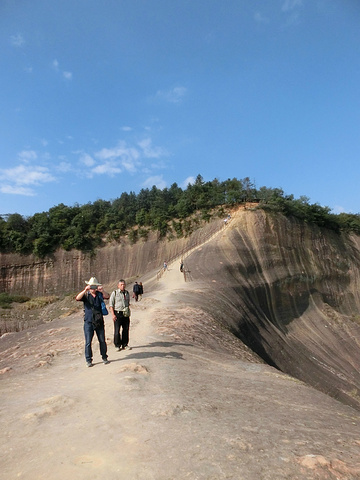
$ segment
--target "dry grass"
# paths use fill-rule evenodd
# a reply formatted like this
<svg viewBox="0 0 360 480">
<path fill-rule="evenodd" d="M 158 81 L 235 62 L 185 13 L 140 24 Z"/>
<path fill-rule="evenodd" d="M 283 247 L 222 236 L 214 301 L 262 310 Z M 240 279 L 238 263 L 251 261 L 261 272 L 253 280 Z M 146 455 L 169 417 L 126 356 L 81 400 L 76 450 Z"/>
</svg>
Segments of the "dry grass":
<svg viewBox="0 0 360 480">
<path fill-rule="evenodd" d="M 353 321 L 355 323 L 360 324 L 360 315 L 353 315 L 350 317 L 351 321 Z"/>
<path fill-rule="evenodd" d="M 26 302 L 21 305 L 21 309 L 27 310 L 31 310 L 41 308 L 45 306 L 53 303 L 59 300 L 59 296 L 51 295 L 53 296 L 49 296 L 35 297 Z"/>
<path fill-rule="evenodd" d="M 17 303 L 13 303 L 10 309 L 0 309 L 0 336 L 5 333 L 22 331 L 37 325 L 50 322 L 56 318 L 69 316 L 77 312 L 81 309 L 82 305 L 74 301 L 74 295 L 68 295 L 60 299 L 57 295 L 48 296 L 35 297 L 22 304 Z"/>
</svg>

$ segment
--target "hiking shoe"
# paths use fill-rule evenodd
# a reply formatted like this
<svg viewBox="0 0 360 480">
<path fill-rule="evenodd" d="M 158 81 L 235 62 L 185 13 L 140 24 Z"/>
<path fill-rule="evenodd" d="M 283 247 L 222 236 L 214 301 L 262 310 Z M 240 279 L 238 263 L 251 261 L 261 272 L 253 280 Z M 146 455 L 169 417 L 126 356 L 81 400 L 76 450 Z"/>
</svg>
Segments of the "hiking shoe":
<svg viewBox="0 0 360 480">
<path fill-rule="evenodd" d="M 117 347 L 116 350 L 117 351 L 121 351 L 121 347 Z"/>
<path fill-rule="evenodd" d="M 90 362 L 87 362 L 86 366 L 88 367 L 92 367 L 93 365 L 92 361 L 88 361 Z"/>
<path fill-rule="evenodd" d="M 105 365 L 110 363 L 111 362 L 107 359 L 103 359 L 103 362 Z"/>
<path fill-rule="evenodd" d="M 122 348 L 123 350 L 128 349 L 128 345 L 124 345 L 126 346 L 122 346 Z"/>
</svg>

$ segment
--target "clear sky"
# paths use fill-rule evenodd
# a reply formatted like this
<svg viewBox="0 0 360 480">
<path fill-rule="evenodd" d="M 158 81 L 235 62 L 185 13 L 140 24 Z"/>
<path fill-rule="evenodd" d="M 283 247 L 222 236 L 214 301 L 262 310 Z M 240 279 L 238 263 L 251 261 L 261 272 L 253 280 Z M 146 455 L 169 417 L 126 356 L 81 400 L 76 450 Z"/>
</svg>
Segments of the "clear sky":
<svg viewBox="0 0 360 480">
<path fill-rule="evenodd" d="M 48 210 L 59 203 L 70 205 L 118 198 L 122 193 L 155 186 L 162 189 L 176 183 L 184 189 L 199 173 L 206 180 L 249 177 L 257 186 L 278 187 L 297 198 L 302 195 L 336 212 L 360 213 L 360 0 L 0 0 L 0 214 L 17 212 L 25 216 Z"/>
</svg>

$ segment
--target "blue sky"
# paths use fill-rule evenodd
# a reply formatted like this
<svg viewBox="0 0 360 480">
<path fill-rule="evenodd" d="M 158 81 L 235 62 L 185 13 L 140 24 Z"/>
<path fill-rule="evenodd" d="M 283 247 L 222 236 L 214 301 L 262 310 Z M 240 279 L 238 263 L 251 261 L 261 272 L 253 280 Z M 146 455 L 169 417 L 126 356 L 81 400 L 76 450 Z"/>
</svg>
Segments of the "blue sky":
<svg viewBox="0 0 360 480">
<path fill-rule="evenodd" d="M 328 206 L 335 212 L 360 212 L 359 180 L 360 160 L 360 3 L 355 0 L 32 0 L 0 0 L 0 139 L 0 162 L 2 173 L 0 185 L 0 214 L 17 212 L 25 216 L 44 211 L 60 203 L 71 205 L 117 198 L 123 193 L 156 186 L 162 189 L 175 182 L 183 188 L 199 174 L 206 180 L 250 177 L 257 187 L 280 187 L 288 194 L 309 196 L 310 202 Z"/>
</svg>

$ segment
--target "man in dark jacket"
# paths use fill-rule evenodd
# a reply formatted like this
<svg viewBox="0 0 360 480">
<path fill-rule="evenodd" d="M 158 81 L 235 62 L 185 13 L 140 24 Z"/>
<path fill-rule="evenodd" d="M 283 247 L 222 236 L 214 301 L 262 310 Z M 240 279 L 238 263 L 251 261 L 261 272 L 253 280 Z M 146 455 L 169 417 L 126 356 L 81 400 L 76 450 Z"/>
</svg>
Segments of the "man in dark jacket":
<svg viewBox="0 0 360 480">
<path fill-rule="evenodd" d="M 144 294 L 143 286 L 142 282 L 139 282 L 139 300 L 143 299 L 142 298 L 143 292 Z"/>
<path fill-rule="evenodd" d="M 139 282 L 135 282 L 134 286 L 133 287 L 133 297 L 137 303 L 138 299 L 140 292 L 140 287 L 138 283 Z"/>
<path fill-rule="evenodd" d="M 109 294 L 103 290 L 102 285 L 97 281 L 96 277 L 92 277 L 88 282 L 85 281 L 86 285 L 85 289 L 78 294 L 75 298 L 78 301 L 82 301 L 84 305 L 84 324 L 85 346 L 85 356 L 88 368 L 93 366 L 92 360 L 93 358 L 92 346 L 91 346 L 93 337 L 95 331 L 99 342 L 101 356 L 104 364 L 108 364 L 110 363 L 107 356 L 107 347 L 105 339 L 105 330 L 104 321 L 102 313 L 101 302 L 105 299 L 109 299 Z"/>
</svg>

